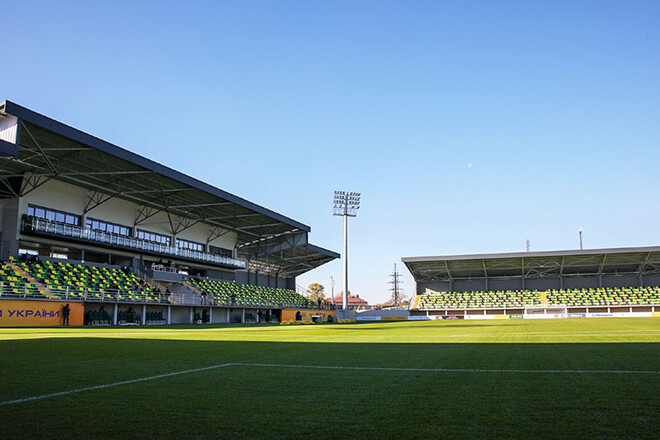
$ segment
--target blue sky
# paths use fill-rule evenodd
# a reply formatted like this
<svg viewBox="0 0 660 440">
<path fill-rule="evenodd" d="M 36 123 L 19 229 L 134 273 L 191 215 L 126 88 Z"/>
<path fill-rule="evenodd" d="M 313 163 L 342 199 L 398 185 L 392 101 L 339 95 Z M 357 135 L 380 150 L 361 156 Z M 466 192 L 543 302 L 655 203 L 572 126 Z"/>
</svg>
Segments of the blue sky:
<svg viewBox="0 0 660 440">
<path fill-rule="evenodd" d="M 532 250 L 576 248 L 578 227 L 584 227 L 585 248 L 660 244 L 659 162 L 660 156 L 660 3 L 656 1 L 504 1 L 408 2 L 372 1 L 49 2 L 13 1 L 3 5 L 3 33 L 0 99 L 9 99 L 313 226 L 311 242 L 341 252 L 342 221 L 331 215 L 333 189 L 361 191 L 364 200 L 358 217 L 350 222 L 350 289 L 371 302 L 385 301 L 393 263 L 404 273 L 404 291 L 411 295 L 414 283 L 400 261 L 403 256 L 522 251 L 529 237 Z M 298 278 L 298 285 L 320 282 L 328 288 L 334 275 L 337 293 L 341 285 L 341 264 L 338 260 Z"/>
</svg>

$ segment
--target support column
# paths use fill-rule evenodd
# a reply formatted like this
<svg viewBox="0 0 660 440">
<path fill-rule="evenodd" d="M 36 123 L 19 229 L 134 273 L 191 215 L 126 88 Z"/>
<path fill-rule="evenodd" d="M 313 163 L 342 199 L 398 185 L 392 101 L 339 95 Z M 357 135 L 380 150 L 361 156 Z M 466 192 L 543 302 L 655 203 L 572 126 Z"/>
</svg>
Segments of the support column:
<svg viewBox="0 0 660 440">
<path fill-rule="evenodd" d="M 194 318 L 193 307 L 189 307 L 189 324 L 194 324 Z"/>
<path fill-rule="evenodd" d="M 213 307 L 209 307 L 209 324 L 213 323 Z"/>
<path fill-rule="evenodd" d="M 241 321 L 241 323 L 245 323 L 245 308 L 242 308 Z"/>
<path fill-rule="evenodd" d="M 113 325 L 117 325 L 118 317 L 118 304 L 115 303 L 113 307 L 113 319 L 112 323 Z"/>
<path fill-rule="evenodd" d="M 146 304 L 144 304 L 143 303 L 142 308 L 141 325 L 146 325 Z"/>
<path fill-rule="evenodd" d="M 229 323 L 230 321 L 230 309 L 228 308 L 224 309 L 226 310 L 226 322 Z"/>
<path fill-rule="evenodd" d="M 167 321 L 166 321 L 168 325 L 171 324 L 171 307 L 169 304 L 167 307 Z"/>
</svg>

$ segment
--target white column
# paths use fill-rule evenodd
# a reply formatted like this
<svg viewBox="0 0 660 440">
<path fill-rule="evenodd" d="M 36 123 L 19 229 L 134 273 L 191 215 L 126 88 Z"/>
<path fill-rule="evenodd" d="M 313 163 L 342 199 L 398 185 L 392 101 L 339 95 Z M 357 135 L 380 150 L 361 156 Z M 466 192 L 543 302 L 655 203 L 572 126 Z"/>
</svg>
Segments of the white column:
<svg viewBox="0 0 660 440">
<path fill-rule="evenodd" d="M 146 325 L 146 306 L 144 303 L 142 306 L 142 310 L 141 325 Z"/>
<path fill-rule="evenodd" d="M 241 323 L 245 323 L 245 308 L 242 308 Z"/>
<path fill-rule="evenodd" d="M 114 304 L 113 311 L 113 325 L 117 325 L 118 315 L 118 304 Z"/>
<path fill-rule="evenodd" d="M 167 307 L 167 323 L 168 325 L 171 324 L 171 307 L 169 304 Z"/>
<path fill-rule="evenodd" d="M 230 321 L 230 309 L 228 308 L 224 309 L 226 310 L 226 322 L 229 323 Z"/>
<path fill-rule="evenodd" d="M 194 318 L 193 307 L 189 307 L 189 324 L 193 324 L 194 322 Z"/>
<path fill-rule="evenodd" d="M 213 323 L 213 308 L 211 307 L 209 307 L 209 324 Z"/>
<path fill-rule="evenodd" d="M 343 309 L 346 310 L 348 309 L 348 234 L 348 215 L 344 214 L 344 232 L 343 255 L 344 259 L 343 272 L 343 281 L 344 285 L 343 298 Z"/>
</svg>

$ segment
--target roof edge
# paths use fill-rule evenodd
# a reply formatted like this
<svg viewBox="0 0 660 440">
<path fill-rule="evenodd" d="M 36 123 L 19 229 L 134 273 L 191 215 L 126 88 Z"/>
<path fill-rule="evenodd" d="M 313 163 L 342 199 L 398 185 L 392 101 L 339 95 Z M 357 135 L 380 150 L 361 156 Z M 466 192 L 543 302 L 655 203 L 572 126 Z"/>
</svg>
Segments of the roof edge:
<svg viewBox="0 0 660 440">
<path fill-rule="evenodd" d="M 333 258 L 334 259 L 338 259 L 341 257 L 339 253 L 330 250 L 308 243 L 305 247 L 311 250 L 328 256 Z"/>
<path fill-rule="evenodd" d="M 0 108 L 6 113 L 55 133 L 130 162 L 154 172 L 161 174 L 185 184 L 235 203 L 241 206 L 277 220 L 307 232 L 311 232 L 311 227 L 264 207 L 218 188 L 140 155 L 89 134 L 17 104 L 9 100 L 5 100 Z"/>
<path fill-rule="evenodd" d="M 410 263 L 448 260 L 447 261 L 465 260 L 486 259 L 509 258 L 540 257 L 553 257 L 567 255 L 588 255 L 643 252 L 660 252 L 660 246 L 643 246 L 641 247 L 601 248 L 597 249 L 586 249 L 580 250 L 578 249 L 568 250 L 518 252 L 482 254 L 471 254 L 438 256 L 404 257 L 400 258 L 403 263 Z"/>
</svg>

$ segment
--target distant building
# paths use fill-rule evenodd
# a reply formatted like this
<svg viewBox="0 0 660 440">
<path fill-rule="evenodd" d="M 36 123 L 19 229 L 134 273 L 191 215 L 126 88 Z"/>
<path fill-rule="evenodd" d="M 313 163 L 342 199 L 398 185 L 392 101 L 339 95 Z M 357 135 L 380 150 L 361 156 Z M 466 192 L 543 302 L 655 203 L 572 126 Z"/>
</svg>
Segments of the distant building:
<svg viewBox="0 0 660 440">
<path fill-rule="evenodd" d="M 370 307 L 367 301 L 361 298 L 357 297 L 348 297 L 348 305 L 349 309 L 364 309 Z M 331 297 L 327 300 L 340 307 L 343 303 L 343 299 L 340 295 L 334 298 L 334 302 Z"/>
</svg>

